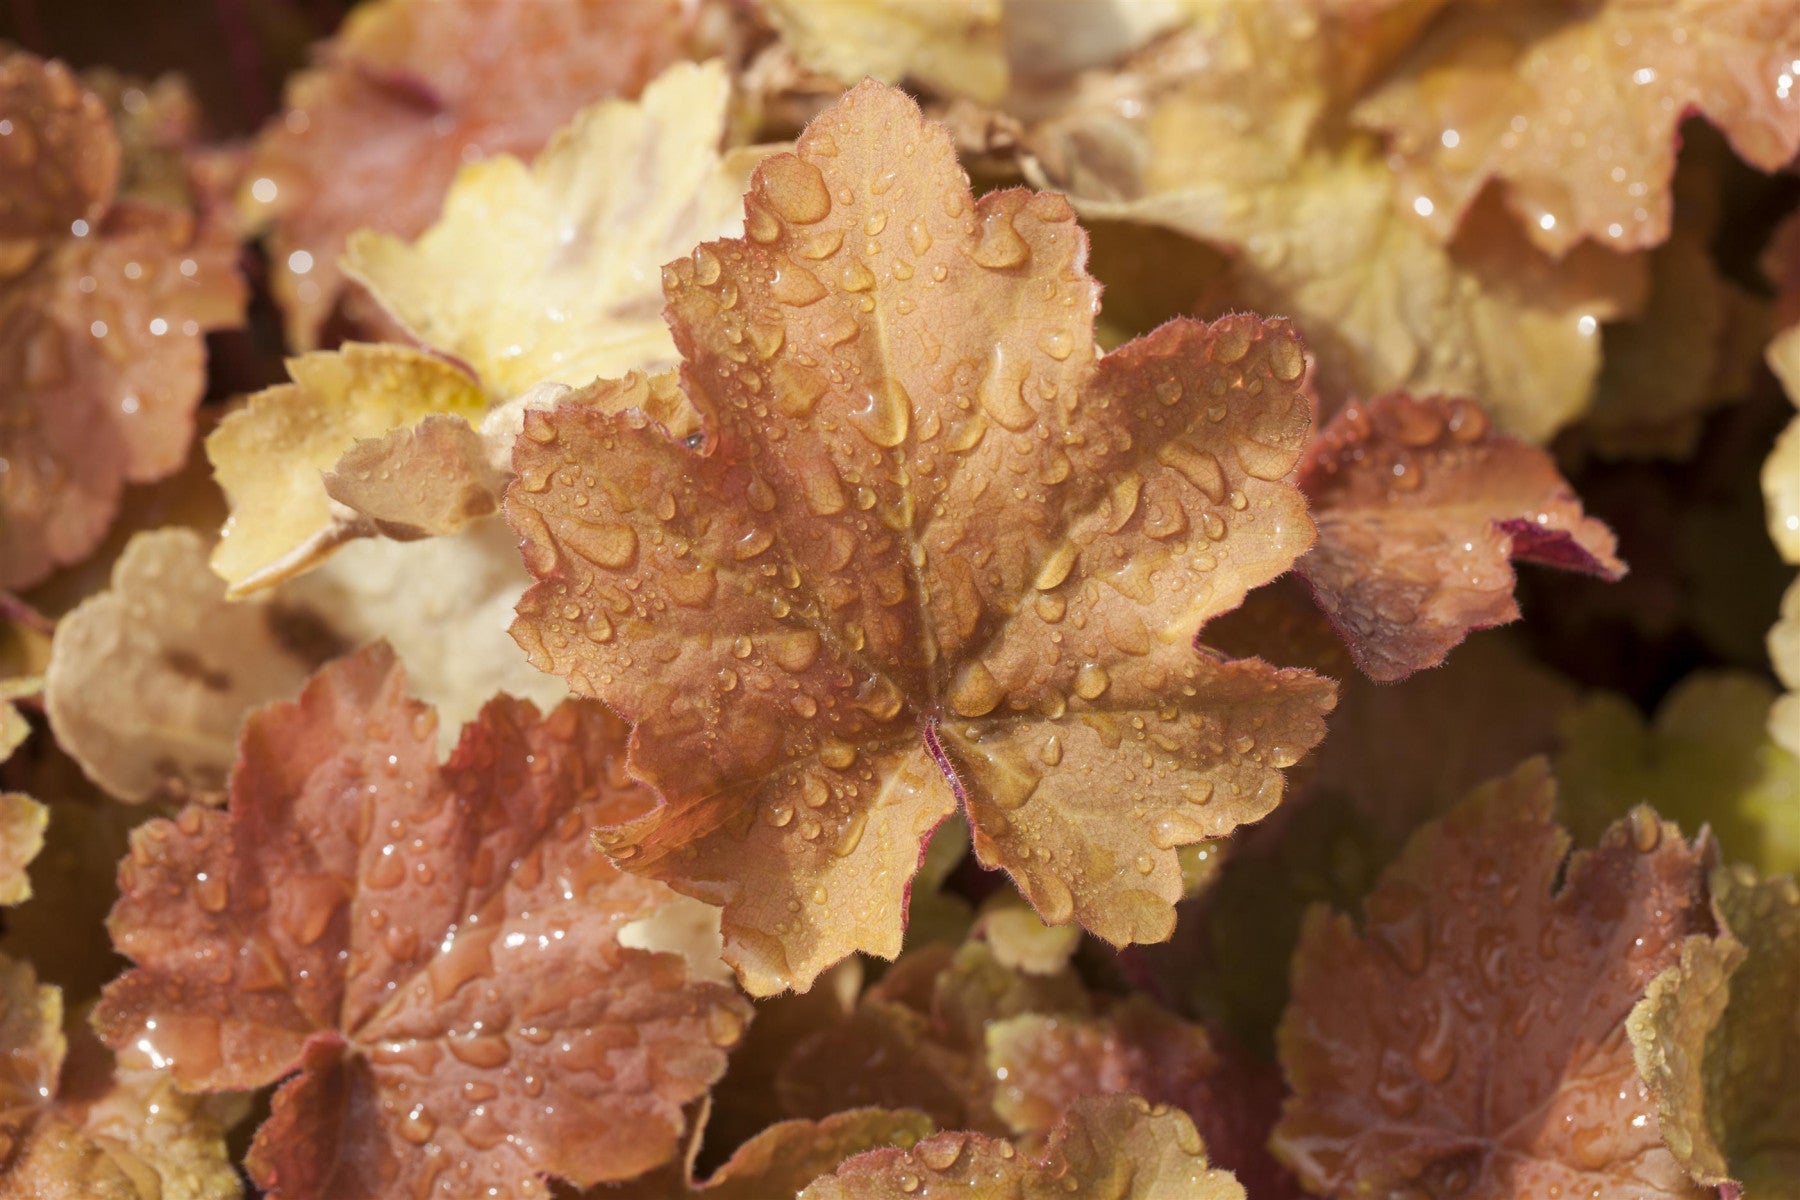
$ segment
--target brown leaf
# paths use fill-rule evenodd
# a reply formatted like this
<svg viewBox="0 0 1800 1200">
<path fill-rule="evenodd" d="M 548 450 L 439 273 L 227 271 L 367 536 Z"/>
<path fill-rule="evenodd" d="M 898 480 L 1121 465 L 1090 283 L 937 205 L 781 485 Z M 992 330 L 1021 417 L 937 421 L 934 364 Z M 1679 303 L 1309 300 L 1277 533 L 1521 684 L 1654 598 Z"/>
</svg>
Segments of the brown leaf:
<svg viewBox="0 0 1800 1200">
<path fill-rule="evenodd" d="M 1447 817 L 1421 829 L 1364 904 L 1364 928 L 1319 906 L 1309 913 L 1293 966 L 1294 996 L 1279 1033 L 1282 1061 L 1293 1091 L 1271 1145 L 1313 1192 L 1349 1197 L 1422 1187 L 1482 1200 L 1557 1194 L 1615 1200 L 1700 1196 L 1663 1142 L 1625 1034 L 1625 1018 L 1656 974 L 1677 960 L 1683 937 L 1709 929 L 1702 854 L 1644 808 L 1609 829 L 1596 850 L 1568 856 L 1568 838 L 1551 821 L 1553 787 L 1543 760 L 1532 760 L 1509 777 L 1487 784 Z"/>
<path fill-rule="evenodd" d="M 808 986 L 821 969 L 859 949 L 891 958 L 899 949 L 905 895 L 927 833 L 961 803 L 980 863 L 1009 870 L 1047 923 L 1076 920 L 1113 943 L 1166 938 L 1182 884 L 1174 847 L 1220 836 L 1274 807 L 1285 768 L 1320 738 L 1333 689 L 1317 676 L 1193 651 L 1201 626 L 1286 569 L 1312 538 L 1300 493 L 1287 482 L 1309 423 L 1303 350 L 1285 323 L 1247 316 L 1173 323 L 1096 361 L 1092 333 L 1096 285 L 1083 273 L 1084 239 L 1063 199 L 1011 190 L 972 203 L 946 134 L 897 91 L 865 82 L 812 124 L 794 154 L 765 161 L 746 200 L 746 240 L 707 243 L 665 270 L 671 323 L 686 360 L 679 384 L 704 425 L 699 447 L 678 441 L 621 400 L 667 386 L 631 378 L 590 388 L 585 404 L 527 416 L 506 508 L 537 578 L 513 630 L 534 661 L 638 721 L 631 768 L 665 797 L 647 818 L 602 834 L 619 860 L 725 909 L 726 956 L 753 993 Z"/>
<path fill-rule="evenodd" d="M 670 1158 L 683 1130 L 682 1108 L 717 1078 L 749 1007 L 721 986 L 689 983 L 679 958 L 620 947 L 618 929 L 656 906 L 661 888 L 618 872 L 586 847 L 585 828 L 643 808 L 649 797 L 621 776 L 622 725 L 596 706 L 572 703 L 541 719 L 528 703 L 495 698 L 443 766 L 436 765 L 435 714 L 403 696 L 404 678 L 391 652 L 379 644 L 320 671 L 295 703 L 266 707 L 247 721 L 227 812 L 193 806 L 135 831 L 110 929 L 137 967 L 107 988 L 95 1024 L 128 1063 L 164 1064 L 191 1091 L 252 1088 L 300 1071 L 280 1088 L 247 1159 L 252 1175 L 272 1196 L 344 1199 L 421 1192 L 458 1160 L 457 1188 L 543 1196 L 545 1174 L 585 1183 L 630 1178 Z"/>
<path fill-rule="evenodd" d="M 1298 568 L 1362 669 L 1376 680 L 1389 681 L 1437 664 L 1469 632 L 1518 619 L 1511 559 L 1534 561 L 1616 580 L 1626 572 L 1607 526 L 1583 514 L 1579 502 L 1544 450 L 1493 432 L 1486 414 L 1472 401 L 1393 394 L 1343 409 L 1323 430 L 1300 467 L 1299 481 L 1311 502 L 1320 538 Z"/>
</svg>

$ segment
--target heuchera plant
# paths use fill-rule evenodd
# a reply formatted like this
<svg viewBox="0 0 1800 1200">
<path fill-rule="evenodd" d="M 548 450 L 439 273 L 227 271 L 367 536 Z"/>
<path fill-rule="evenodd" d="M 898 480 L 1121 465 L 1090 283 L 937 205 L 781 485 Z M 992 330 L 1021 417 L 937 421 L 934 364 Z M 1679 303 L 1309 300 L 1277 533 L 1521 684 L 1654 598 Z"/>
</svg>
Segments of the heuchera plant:
<svg viewBox="0 0 1800 1200">
<path fill-rule="evenodd" d="M 1800 707 L 1800 423 L 1800 214 L 1800 1 L 1092 0 L 272 0 L 260 5 L 67 1 L 0 20 L 0 1200 L 460 1200 L 465 1197 L 756 1200 L 1787 1200 L 1800 1197 Z M 198 50 L 155 80 L 70 63 L 150 63 L 178 43 Z"/>
</svg>

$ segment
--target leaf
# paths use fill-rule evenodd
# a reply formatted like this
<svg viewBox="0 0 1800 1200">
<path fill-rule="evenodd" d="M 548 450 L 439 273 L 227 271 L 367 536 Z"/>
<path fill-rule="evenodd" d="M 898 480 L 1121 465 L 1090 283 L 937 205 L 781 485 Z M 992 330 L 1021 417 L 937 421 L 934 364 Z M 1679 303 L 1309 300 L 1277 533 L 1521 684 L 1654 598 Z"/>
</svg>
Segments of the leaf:
<svg viewBox="0 0 1800 1200">
<path fill-rule="evenodd" d="M 411 427 L 434 415 L 476 420 L 486 411 L 487 401 L 469 375 L 438 358 L 399 346 L 352 343 L 338 351 L 314 353 L 289 360 L 287 369 L 295 382 L 259 391 L 244 408 L 226 417 L 206 440 L 207 453 L 233 510 L 212 557 L 212 568 L 229 583 L 228 596 L 237 598 L 305 571 L 354 534 L 335 513 L 322 474 L 361 441 Z"/>
<path fill-rule="evenodd" d="M 961 804 L 982 865 L 1007 869 L 1048 924 L 1075 920 L 1114 944 L 1168 937 L 1182 885 L 1174 847 L 1220 836 L 1276 805 L 1285 768 L 1320 738 L 1333 690 L 1317 676 L 1193 652 L 1199 628 L 1290 565 L 1312 537 L 1299 492 L 1287 483 L 1309 421 L 1301 346 L 1285 324 L 1242 315 L 1212 324 L 1176 322 L 1095 362 L 1082 236 L 1061 198 L 1012 190 L 972 205 L 946 136 L 898 92 L 867 82 L 812 124 L 794 154 L 765 161 L 747 199 L 747 240 L 708 243 L 666 270 L 671 322 L 686 357 L 680 385 L 705 429 L 698 450 L 625 408 L 624 397 L 667 387 L 634 378 L 590 388 L 584 406 L 528 413 L 506 507 L 534 576 L 513 631 L 534 662 L 637 721 L 631 769 L 664 797 L 645 819 L 601 833 L 617 859 L 724 909 L 726 956 L 755 995 L 806 985 L 824 968 L 858 949 L 890 958 L 899 950 L 906 894 L 927 833 Z"/>
<path fill-rule="evenodd" d="M 1748 390 L 1746 377 L 1769 334 L 1763 304 L 1727 278 L 1713 261 L 1710 245 L 1719 232 L 1721 195 L 1742 182 L 1731 174 L 1730 150 L 1705 126 L 1687 129 L 1680 165 L 1673 182 L 1675 210 L 1669 238 L 1649 254 L 1650 287 L 1644 308 L 1631 319 L 1607 325 L 1603 332 L 1603 362 L 1593 406 L 1580 428 L 1603 455 L 1621 458 L 1690 457 L 1697 447 L 1705 416 L 1722 404 Z"/>
<path fill-rule="evenodd" d="M 1473 1198 L 1563 1195 L 1611 1198 L 1699 1197 L 1662 1140 L 1625 1036 L 1625 1017 L 1655 975 L 1677 959 L 1683 937 L 1708 929 L 1702 854 L 1644 808 L 1610 828 L 1596 850 L 1568 856 L 1568 839 L 1551 821 L 1553 785 L 1541 759 L 1476 791 L 1449 816 L 1420 830 L 1363 905 L 1364 930 L 1318 906 L 1309 913 L 1292 971 L 1294 996 L 1279 1032 L 1281 1059 L 1293 1091 L 1271 1146 L 1313 1192 L 1342 1196 L 1433 1188 Z"/>
<path fill-rule="evenodd" d="M 833 1170 L 850 1156 L 890 1145 L 907 1150 L 935 1131 L 931 1121 L 920 1113 L 864 1108 L 837 1113 L 818 1121 L 798 1120 L 775 1123 L 746 1141 L 704 1183 L 689 1176 L 673 1181 L 651 1177 L 604 1193 L 608 1200 L 767 1200 L 780 1196 L 797 1196 L 811 1181 Z"/>
<path fill-rule="evenodd" d="M 29 899 L 33 893 L 26 868 L 42 849 L 48 812 L 44 805 L 26 795 L 14 792 L 0 792 L 0 905 L 14 905 Z"/>
<path fill-rule="evenodd" d="M 132 803 L 222 792 L 245 712 L 256 705 L 295 696 L 316 662 L 284 642 L 278 612 L 267 604 L 227 604 L 224 588 L 207 568 L 205 543 L 192 529 L 170 528 L 136 535 L 114 566 L 111 589 L 87 600 L 58 623 L 46 678 L 46 707 L 58 742 L 112 797 Z"/>
<path fill-rule="evenodd" d="M 1041 1157 L 1019 1153 L 1011 1144 L 978 1134 L 944 1133 L 926 1139 L 910 1150 L 884 1149 L 858 1155 L 802 1191 L 799 1200 L 900 1200 L 917 1195 L 974 1200 L 1048 1200 L 1074 1194 L 1116 1197 L 1120 1200 L 1154 1200 L 1178 1196 L 1192 1200 L 1243 1200 L 1244 1192 L 1228 1171 L 1209 1169 L 1201 1141 L 1186 1117 L 1165 1108 L 1153 1108 L 1139 1098 L 1122 1096 L 1079 1100 L 1051 1135 Z"/>
<path fill-rule="evenodd" d="M 990 1024 L 985 1033 L 987 1065 L 1001 1082 L 993 1106 L 1015 1134 L 1048 1131 L 1080 1097 L 1129 1093 L 1182 1110 L 1194 1121 L 1214 1162 L 1231 1170 L 1255 1197 L 1301 1196 L 1297 1182 L 1264 1149 L 1284 1092 L 1273 1067 L 1253 1068 L 1246 1060 L 1222 1061 L 1201 1029 L 1160 1009 L 1139 994 L 1111 1006 L 1104 1014 L 1022 1015 Z"/>
<path fill-rule="evenodd" d="M 490 392 L 504 399 L 548 379 L 576 386 L 636 369 L 662 370 L 679 360 L 660 311 L 659 266 L 708 238 L 736 235 L 742 228 L 740 199 L 756 152 L 719 153 L 732 87 L 723 65 L 675 64 L 649 85 L 639 103 L 615 100 L 592 105 L 555 136 L 530 167 L 508 155 L 495 156 L 464 168 L 445 198 L 442 217 L 412 244 L 388 234 L 365 230 L 351 238 L 344 267 L 422 342 L 467 364 Z"/>
<path fill-rule="evenodd" d="M 1774 670 L 1788 691 L 1774 700 L 1769 710 L 1767 724 L 1769 735 L 1790 754 L 1800 755 L 1800 700 L 1794 693 L 1800 690 L 1800 580 L 1789 586 L 1783 593 L 1779 618 L 1767 635 L 1768 653 Z"/>
<path fill-rule="evenodd" d="M 1301 464 L 1298 481 L 1311 502 L 1319 538 L 1298 567 L 1364 673 L 1386 682 L 1439 663 L 1468 632 L 1519 619 L 1510 559 L 1540 562 L 1613 580 L 1625 574 L 1610 530 L 1585 514 L 1547 452 L 1494 432 L 1480 406 L 1466 400 L 1393 394 L 1344 408 L 1326 425 Z"/>
<path fill-rule="evenodd" d="M 773 1092 L 783 1114 L 818 1118 L 839 1110 L 867 1106 L 922 1110 L 940 1127 L 1003 1133 L 1006 1127 L 993 1111 L 994 1080 L 982 1045 L 986 1026 L 1023 1013 L 1081 1014 L 1091 1006 L 1081 982 L 1068 969 L 1037 976 L 1004 967 L 986 944 L 973 941 L 955 949 L 934 943 L 908 954 L 848 1012 L 795 1042 L 775 1075 Z"/>
<path fill-rule="evenodd" d="M 10 463 L 0 495 L 0 588 L 20 589 L 87 555 L 101 541 L 118 508 L 123 485 L 153 481 L 178 471 L 194 433 L 194 412 L 204 391 L 204 332 L 238 324 L 245 302 L 235 242 L 188 211 L 117 197 L 119 143 L 109 123 L 93 119 L 99 100 L 78 88 L 63 69 L 17 53 L 0 64 L 0 109 L 18 132 L 11 145 L 43 144 L 56 155 L 41 161 L 48 175 L 66 175 L 68 192 L 62 201 L 19 192 L 21 205 L 49 204 L 37 218 L 18 211 L 15 232 L 23 233 L 74 206 L 87 213 L 36 238 L 0 243 L 0 380 L 12 418 L 0 430 L 0 459 Z"/>
<path fill-rule="evenodd" d="M 1009 888 L 993 894 L 974 924 L 974 929 L 991 949 L 997 962 L 1008 969 L 1039 975 L 1052 975 L 1066 968 L 1080 943 L 1080 929 L 1072 926 L 1046 926 L 1029 907 Z"/>
<path fill-rule="evenodd" d="M 405 665 L 412 694 L 438 710 L 443 748 L 453 745 L 456 728 L 474 719 L 492 696 L 503 691 L 548 709 L 569 696 L 565 681 L 532 669 L 506 631 L 516 603 L 529 581 L 520 562 L 516 541 L 502 521 L 489 517 L 473 523 L 459 535 L 412 542 L 370 539 L 348 545 L 317 569 L 280 587 L 275 597 L 278 608 L 294 623 L 314 625 L 341 649 L 380 639 L 388 642 Z"/>
<path fill-rule="evenodd" d="M 246 724 L 228 813 L 194 806 L 136 830 L 110 925 L 116 944 L 139 965 L 106 989 L 95 1025 L 128 1062 L 164 1063 L 184 1089 L 210 1091 L 258 1087 L 298 1070 L 280 1089 L 247 1158 L 252 1177 L 275 1197 L 372 1197 L 424 1190 L 455 1159 L 471 1163 L 456 1187 L 542 1195 L 544 1174 L 584 1184 L 632 1177 L 670 1158 L 683 1128 L 681 1109 L 717 1078 L 750 1010 L 724 987 L 690 983 L 678 958 L 619 947 L 617 929 L 656 907 L 659 887 L 620 873 L 585 848 L 585 827 L 641 809 L 649 798 L 621 778 L 622 725 L 596 706 L 572 704 L 542 718 L 524 702 L 495 698 L 443 766 L 436 765 L 435 714 L 403 696 L 404 679 L 391 651 L 378 645 L 321 671 L 294 702 L 261 709 Z"/>
<path fill-rule="evenodd" d="M 251 222 L 270 227 L 272 286 L 283 312 L 289 344 L 300 350 L 314 349 L 345 285 L 339 259 L 350 233 L 365 226 L 408 239 L 430 226 L 456 173 L 468 162 L 493 154 L 532 155 L 584 105 L 607 97 L 633 95 L 683 51 L 688 29 L 675 0 L 538 0 L 522 5 L 483 0 L 383 0 L 360 8 L 324 50 L 321 67 L 295 75 L 286 89 L 284 114 L 267 125 L 249 158 L 242 206 Z"/>
<path fill-rule="evenodd" d="M 1800 563 L 1800 418 L 1794 418 L 1786 427 L 1762 468 L 1761 481 L 1766 504 L 1769 534 L 1785 562 Z M 1767 348 L 1766 361 L 1792 401 L 1800 396 L 1800 326 L 1790 326 L 1777 334 Z"/>
<path fill-rule="evenodd" d="M 151 1072 L 115 1071 L 110 1064 L 64 1062 L 71 1048 L 62 1031 L 62 995 L 56 987 L 40 984 L 31 966 L 0 955 L 0 1050 L 9 1066 L 0 1085 L 0 1154 L 0 1195 L 45 1200 L 236 1200 L 243 1190 L 225 1152 L 224 1123 L 206 1101 L 184 1095 L 171 1086 L 167 1076 Z"/>
<path fill-rule="evenodd" d="M 27 136 L 0 142 L 0 239 L 34 241 L 65 238 L 74 222 L 96 223 L 110 204 L 118 185 L 121 151 L 104 104 L 62 63 L 46 62 L 26 54 L 13 53 L 0 60 L 0 111 Z M 5 247 L 10 258 L 15 247 Z"/>
<path fill-rule="evenodd" d="M 1767 729 L 1774 692 L 1762 679 L 1741 672 L 1691 672 L 1666 696 L 1651 723 L 1627 699 L 1607 692 L 1593 695 L 1563 718 L 1556 772 L 1562 787 L 1562 819 L 1579 843 L 1590 843 L 1635 803 L 1647 803 L 1689 829 L 1709 825 L 1727 859 L 1750 863 L 1766 873 L 1800 871 L 1800 759 L 1771 739 Z"/>
<path fill-rule="evenodd" d="M 1321 117 L 1344 104 L 1344 40 L 1334 23 L 1263 0 L 1232 0 L 1209 6 L 1179 35 L 1153 44 L 1109 76 L 1065 99 L 1059 111 L 1027 130 L 1026 177 L 1065 188 L 1084 217 L 1156 223 L 1234 254 L 1232 273 L 1200 299 L 1203 311 L 1253 310 L 1291 314 L 1317 358 L 1322 395 L 1369 396 L 1395 390 L 1473 396 L 1505 432 L 1544 442 L 1586 407 L 1600 366 L 1599 323 L 1634 312 L 1643 297 L 1644 262 L 1588 245 L 1556 261 L 1534 249 L 1512 219 L 1492 204 L 1479 205 L 1466 216 L 1453 243 L 1445 245 L 1393 202 L 1394 181 L 1373 140 Z"/>
<path fill-rule="evenodd" d="M 144 808 L 114 803 L 83 775 L 79 766 L 46 737 L 8 764 L 9 783 L 28 795 L 42 797 L 48 820 L 42 829 L 41 848 L 29 862 L 31 897 L 6 912 L 0 953 L 33 964 L 40 982 L 60 987 L 66 1009 L 83 1013 L 105 984 L 125 966 L 105 932 L 105 916 L 118 895 L 115 875 L 132 827 L 148 815 Z"/>
<path fill-rule="evenodd" d="M 769 0 L 765 15 L 804 66 L 849 84 L 869 76 L 893 84 L 911 78 L 931 89 L 992 104 L 1006 94 L 1009 78 L 1001 0 L 854 0 L 822 5 L 796 0 Z"/>
<path fill-rule="evenodd" d="M 1656 1101 L 1657 1116 L 1672 1152 L 1698 1182 L 1711 1186 L 1737 1181 L 1742 1195 L 1763 1200 L 1783 1200 L 1799 1195 L 1800 1163 L 1791 1134 L 1799 1117 L 1793 1077 L 1796 985 L 1800 985 L 1800 893 L 1789 876 L 1759 880 L 1751 868 L 1736 865 L 1713 874 L 1713 897 L 1723 924 L 1718 937 L 1694 936 L 1683 945 L 1680 960 L 1657 978 L 1632 1014 L 1629 1028 L 1638 1066 Z"/>
<path fill-rule="evenodd" d="M 1694 113 L 1723 130 L 1737 154 L 1767 172 L 1783 167 L 1800 151 L 1800 96 L 1791 96 L 1800 41 L 1796 12 L 1789 3 L 1742 5 L 1703 0 L 1604 0 L 1573 11 L 1558 2 L 1531 1 L 1497 6 L 1451 6 L 1377 90 L 1356 106 L 1351 119 L 1384 134 L 1400 175 L 1397 202 L 1423 214 L 1435 236 L 1447 242 L 1485 184 L 1498 180 L 1506 203 L 1542 248 L 1559 257 L 1586 238 L 1623 250 L 1654 246 L 1669 236 L 1678 122 Z"/>
</svg>

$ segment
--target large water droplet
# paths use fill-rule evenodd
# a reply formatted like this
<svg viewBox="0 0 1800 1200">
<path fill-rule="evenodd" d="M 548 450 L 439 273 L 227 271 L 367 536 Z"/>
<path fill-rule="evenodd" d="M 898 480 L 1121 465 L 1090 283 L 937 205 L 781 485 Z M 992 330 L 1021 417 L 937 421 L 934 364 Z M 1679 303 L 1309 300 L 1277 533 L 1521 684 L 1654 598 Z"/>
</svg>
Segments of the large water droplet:
<svg viewBox="0 0 1800 1200">
<path fill-rule="evenodd" d="M 779 215 L 789 221 L 800 224 L 815 224 L 829 214 L 832 204 L 829 192 L 818 168 L 796 156 L 784 154 L 770 158 L 763 163 L 760 172 L 763 193 Z"/>
</svg>

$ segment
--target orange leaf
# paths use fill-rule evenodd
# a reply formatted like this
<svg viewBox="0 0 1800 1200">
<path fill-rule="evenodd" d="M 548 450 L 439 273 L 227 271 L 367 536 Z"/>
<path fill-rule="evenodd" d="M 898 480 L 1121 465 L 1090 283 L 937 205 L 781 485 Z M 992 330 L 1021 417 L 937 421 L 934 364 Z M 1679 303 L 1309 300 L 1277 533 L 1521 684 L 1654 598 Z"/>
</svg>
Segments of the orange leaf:
<svg viewBox="0 0 1800 1200">
<path fill-rule="evenodd" d="M 352 231 L 368 227 L 411 239 L 436 220 L 445 192 L 462 165 L 497 152 L 529 158 L 584 105 L 606 97 L 634 94 L 681 53 L 684 24 L 676 0 L 532 0 L 528 3 L 497 3 L 492 0 L 383 0 L 357 9 L 325 50 L 323 67 L 297 75 L 286 92 L 286 112 L 264 129 L 246 170 L 246 214 L 272 224 L 272 286 L 285 314 L 288 339 L 296 349 L 313 349 L 345 286 L 339 258 Z"/>
<path fill-rule="evenodd" d="M 1092 333 L 1097 287 L 1084 271 L 1085 239 L 1062 197 L 1008 190 L 973 203 L 947 136 L 898 91 L 866 82 L 813 122 L 794 153 L 765 161 L 746 200 L 746 239 L 707 243 L 664 270 L 670 321 L 685 359 L 679 385 L 703 421 L 702 437 L 679 441 L 628 406 L 628 396 L 655 397 L 668 379 L 596 383 L 583 404 L 528 414 L 506 507 L 538 583 L 521 602 L 514 632 L 535 663 L 636 720 L 631 769 L 665 797 L 653 814 L 602 835 L 621 862 L 725 909 L 726 956 L 753 993 L 804 986 L 850 952 L 898 953 L 907 891 L 927 833 L 961 803 L 982 864 L 1006 868 L 1049 924 L 1074 919 L 1115 944 L 1168 937 L 1182 885 L 1174 847 L 1220 836 L 1274 807 L 1285 768 L 1320 739 L 1333 688 L 1318 676 L 1193 651 L 1200 627 L 1288 568 L 1313 539 L 1302 496 L 1288 481 L 1310 424 L 1303 349 L 1287 323 L 1247 316 L 1171 323 L 1097 361 Z"/>
<path fill-rule="evenodd" d="M 403 696 L 404 677 L 391 651 L 379 644 L 321 670 L 295 703 L 265 707 L 247 721 L 228 813 L 194 806 L 135 830 L 110 925 L 118 947 L 139 965 L 108 987 L 94 1020 L 124 1062 L 165 1066 L 190 1091 L 256 1088 L 298 1070 L 274 1095 L 272 1114 L 249 1151 L 250 1172 L 272 1196 L 344 1199 L 421 1193 L 455 1161 L 470 1164 L 457 1190 L 543 1196 L 545 1173 L 587 1184 L 629 1178 L 666 1161 L 678 1147 L 684 1106 L 711 1085 L 748 1017 L 748 1006 L 721 985 L 689 983 L 679 957 L 622 948 L 618 932 L 668 893 L 619 871 L 586 848 L 586 826 L 640 810 L 648 799 L 618 769 L 623 727 L 597 706 L 571 702 L 545 717 L 507 696 L 491 701 L 444 766 L 436 765 L 435 714 Z"/>
<path fill-rule="evenodd" d="M 1569 838 L 1552 822 L 1553 785 L 1542 760 L 1532 760 L 1510 776 L 1484 786 L 1448 816 L 1421 829 L 1365 902 L 1363 930 L 1321 906 L 1309 912 L 1293 968 L 1294 995 L 1279 1034 L 1282 1061 L 1293 1090 L 1271 1145 L 1313 1192 L 1332 1196 L 1398 1195 L 1412 1188 L 1482 1200 L 1562 1195 L 1614 1200 L 1700 1196 L 1663 1142 L 1625 1032 L 1626 1017 L 1655 975 L 1677 961 L 1684 937 L 1711 929 L 1702 852 L 1683 843 L 1678 830 L 1642 808 L 1610 828 L 1594 851 L 1568 856 Z"/>
<path fill-rule="evenodd" d="M 1621 251 L 1654 246 L 1669 236 L 1678 123 L 1696 112 L 1722 128 L 1738 155 L 1768 172 L 1786 165 L 1800 148 L 1800 95 L 1795 94 L 1800 58 L 1800 7 L 1788 1 L 1746 4 L 1701 0 L 1604 0 L 1574 9 L 1556 0 L 1522 0 L 1501 5 L 1452 5 L 1381 88 L 1355 107 L 1354 121 L 1386 134 L 1401 178 L 1397 201 L 1423 216 L 1445 242 L 1489 180 L 1504 182 L 1506 200 L 1539 245 L 1558 257 L 1586 238 Z"/>
<path fill-rule="evenodd" d="M 1602 522 L 1586 516 L 1547 451 L 1492 431 L 1486 414 L 1472 401 L 1394 394 L 1343 409 L 1324 429 L 1300 468 L 1299 481 L 1312 503 L 1320 538 L 1298 567 L 1360 667 L 1375 680 L 1391 681 L 1436 664 L 1469 632 L 1518 619 L 1511 559 L 1540 562 L 1616 581 L 1627 569 L 1615 554 L 1615 538 Z"/>
</svg>

